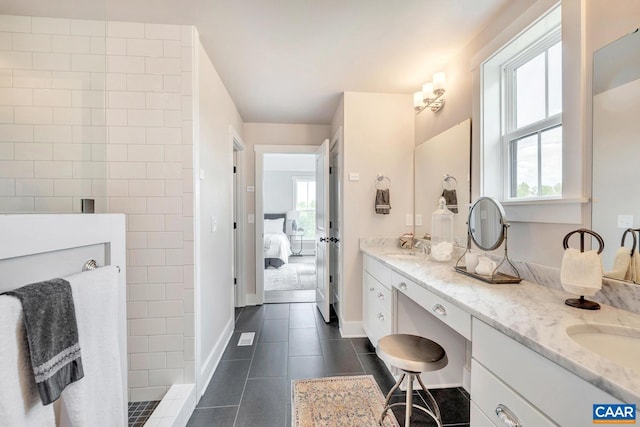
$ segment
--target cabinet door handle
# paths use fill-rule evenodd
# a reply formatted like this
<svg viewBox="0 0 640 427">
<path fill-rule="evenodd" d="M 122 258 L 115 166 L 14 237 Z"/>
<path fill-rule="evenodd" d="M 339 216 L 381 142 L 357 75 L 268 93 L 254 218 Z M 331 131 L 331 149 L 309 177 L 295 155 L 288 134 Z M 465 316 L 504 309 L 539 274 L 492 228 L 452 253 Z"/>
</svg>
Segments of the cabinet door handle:
<svg viewBox="0 0 640 427">
<path fill-rule="evenodd" d="M 377 295 L 379 299 L 384 300 L 384 294 L 380 292 L 378 295 Z"/>
<path fill-rule="evenodd" d="M 407 284 L 405 282 L 401 282 L 399 285 L 399 288 L 402 290 L 407 290 Z"/>
<path fill-rule="evenodd" d="M 384 321 L 384 315 L 382 313 L 378 313 L 377 316 L 378 319 L 382 321 Z"/>
<path fill-rule="evenodd" d="M 497 417 L 503 422 L 505 426 L 512 427 L 522 427 L 522 425 L 517 417 L 513 413 L 509 408 L 502 404 L 499 404 L 495 410 Z"/>
<path fill-rule="evenodd" d="M 368 290 L 373 291 L 376 289 L 373 287 L 372 287 Z"/>
<path fill-rule="evenodd" d="M 447 313 L 445 307 L 440 304 L 437 304 L 433 306 L 432 310 L 437 314 L 442 316 L 446 316 Z"/>
</svg>

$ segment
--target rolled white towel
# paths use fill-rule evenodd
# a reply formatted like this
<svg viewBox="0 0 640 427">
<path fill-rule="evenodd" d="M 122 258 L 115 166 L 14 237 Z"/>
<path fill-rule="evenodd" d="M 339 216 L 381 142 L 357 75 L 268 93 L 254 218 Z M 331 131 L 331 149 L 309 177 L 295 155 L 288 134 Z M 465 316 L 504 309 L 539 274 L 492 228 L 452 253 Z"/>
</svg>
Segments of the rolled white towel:
<svg viewBox="0 0 640 427">
<path fill-rule="evenodd" d="M 594 295 L 601 289 L 602 285 L 603 268 L 600 255 L 594 250 L 581 252 L 577 249 L 571 248 L 567 248 L 564 254 L 561 267 L 561 283 L 565 291 L 580 296 L 590 296 Z"/>
<path fill-rule="evenodd" d="M 615 279 L 622 280 L 634 280 L 635 267 L 635 263 L 632 264 L 632 259 L 630 250 L 624 247 L 620 247 L 616 252 L 612 269 L 604 273 L 605 276 Z"/>
</svg>

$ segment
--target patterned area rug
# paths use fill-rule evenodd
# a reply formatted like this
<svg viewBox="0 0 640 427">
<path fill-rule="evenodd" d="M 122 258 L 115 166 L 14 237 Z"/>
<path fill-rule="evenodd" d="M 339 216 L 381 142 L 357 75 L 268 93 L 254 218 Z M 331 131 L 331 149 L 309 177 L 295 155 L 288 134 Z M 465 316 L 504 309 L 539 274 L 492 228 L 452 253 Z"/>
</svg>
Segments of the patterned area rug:
<svg viewBox="0 0 640 427">
<path fill-rule="evenodd" d="M 306 260 L 302 261 L 302 259 L 290 258 L 290 262 L 283 265 L 279 268 L 270 267 L 264 270 L 264 291 L 277 290 L 311 290 L 316 288 L 316 280 L 315 263 L 310 263 Z"/>
<path fill-rule="evenodd" d="M 299 380 L 293 381 L 292 388 L 292 427 L 370 427 L 378 426 L 378 421 L 383 409 L 385 398 L 379 388 L 373 376 L 369 375 L 361 376 L 346 376 Z M 398 427 L 399 425 L 391 410 L 382 424 L 386 427 Z"/>
</svg>

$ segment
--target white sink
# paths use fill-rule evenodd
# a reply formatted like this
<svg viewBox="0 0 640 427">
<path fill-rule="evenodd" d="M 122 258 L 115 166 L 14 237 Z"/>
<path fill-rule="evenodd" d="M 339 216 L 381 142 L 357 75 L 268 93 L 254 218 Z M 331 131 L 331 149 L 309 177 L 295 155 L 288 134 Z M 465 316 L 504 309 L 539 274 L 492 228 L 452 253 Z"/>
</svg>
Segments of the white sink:
<svg viewBox="0 0 640 427">
<path fill-rule="evenodd" d="M 407 250 L 405 251 L 387 251 L 383 252 L 384 255 L 390 258 L 394 259 L 412 261 L 420 262 L 426 258 L 426 254 L 422 252 L 412 251 Z"/>
<path fill-rule="evenodd" d="M 636 329 L 618 326 L 599 324 L 593 324 L 589 325 L 575 325 L 567 328 L 567 333 L 569 337 L 587 349 L 604 357 L 622 366 L 630 368 L 640 373 L 640 329 Z"/>
</svg>

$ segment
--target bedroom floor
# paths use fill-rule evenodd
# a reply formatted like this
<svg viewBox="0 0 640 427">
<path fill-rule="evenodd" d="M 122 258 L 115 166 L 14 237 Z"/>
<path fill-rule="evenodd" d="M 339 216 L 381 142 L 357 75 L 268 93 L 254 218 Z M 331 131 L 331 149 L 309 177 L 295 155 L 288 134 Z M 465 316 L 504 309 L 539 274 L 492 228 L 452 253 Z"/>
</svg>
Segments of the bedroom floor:
<svg viewBox="0 0 640 427">
<path fill-rule="evenodd" d="M 315 301 L 315 256 L 290 256 L 287 263 L 277 269 L 270 267 L 264 271 L 264 275 L 265 303 L 286 303 L 309 302 Z"/>
</svg>

